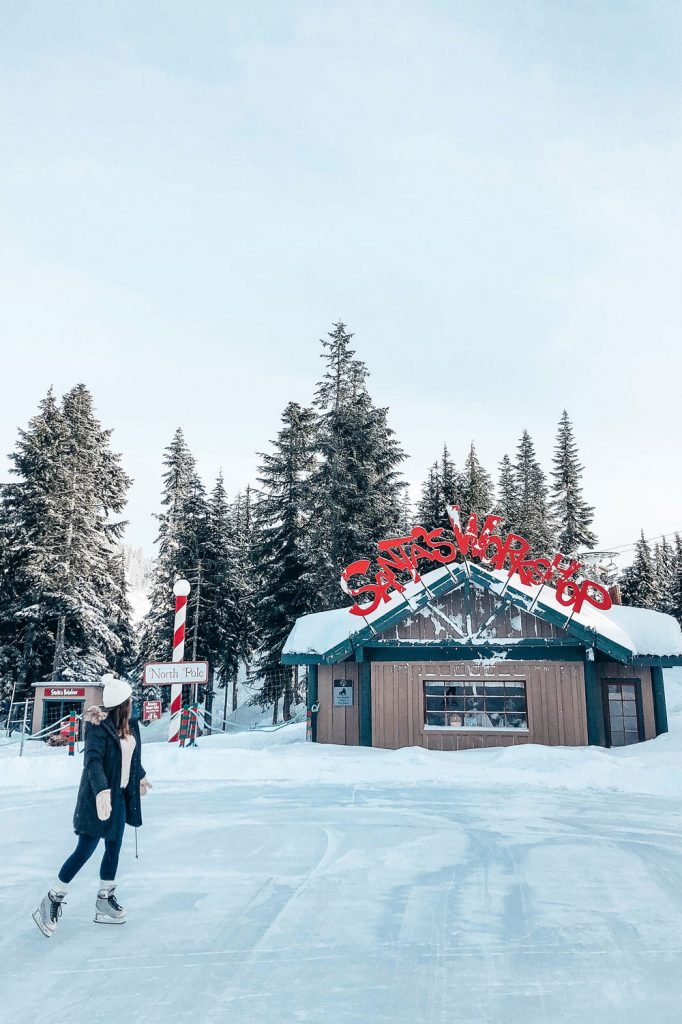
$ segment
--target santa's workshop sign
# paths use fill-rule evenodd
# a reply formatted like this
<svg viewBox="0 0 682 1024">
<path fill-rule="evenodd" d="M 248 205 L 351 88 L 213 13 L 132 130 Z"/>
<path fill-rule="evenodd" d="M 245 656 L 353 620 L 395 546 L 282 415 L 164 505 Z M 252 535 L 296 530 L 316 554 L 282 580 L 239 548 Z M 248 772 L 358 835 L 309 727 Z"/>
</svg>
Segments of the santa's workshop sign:
<svg viewBox="0 0 682 1024">
<path fill-rule="evenodd" d="M 529 558 L 530 543 L 518 534 L 510 533 L 503 538 L 495 532 L 503 520 L 498 515 L 487 515 L 480 530 L 476 513 L 470 516 L 466 528 L 462 529 L 458 506 L 447 506 L 447 511 L 455 541 L 443 536 L 443 528 L 428 530 L 420 526 L 414 527 L 408 536 L 379 541 L 376 562 L 379 567 L 373 582 L 354 587 L 349 584 L 353 577 L 367 575 L 371 565 L 370 559 L 359 559 L 348 565 L 342 574 L 340 584 L 345 593 L 356 599 L 366 596 L 368 603 L 355 603 L 350 610 L 355 615 L 366 616 L 375 611 L 382 602 L 388 602 L 393 592 L 404 593 L 406 582 L 420 582 L 424 563 L 446 565 L 459 559 L 474 559 L 495 570 L 507 570 L 509 579 L 516 575 L 524 585 L 550 584 L 555 587 L 557 602 L 577 613 L 586 603 L 602 611 L 610 608 L 612 603 L 608 590 L 596 581 L 576 579 L 576 575 L 582 567 L 581 563 L 560 553 L 552 557 Z"/>
</svg>

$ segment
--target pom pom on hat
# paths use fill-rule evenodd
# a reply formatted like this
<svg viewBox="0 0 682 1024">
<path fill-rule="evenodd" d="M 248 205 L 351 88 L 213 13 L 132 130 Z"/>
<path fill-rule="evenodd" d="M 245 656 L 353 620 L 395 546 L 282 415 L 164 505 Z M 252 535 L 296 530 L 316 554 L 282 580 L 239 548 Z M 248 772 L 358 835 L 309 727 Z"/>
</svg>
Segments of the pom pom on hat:
<svg viewBox="0 0 682 1024">
<path fill-rule="evenodd" d="M 102 683 L 104 684 L 102 704 L 107 708 L 113 708 L 125 702 L 132 694 L 132 688 L 129 683 L 124 680 L 115 678 L 112 674 L 107 674 L 102 676 Z"/>
</svg>

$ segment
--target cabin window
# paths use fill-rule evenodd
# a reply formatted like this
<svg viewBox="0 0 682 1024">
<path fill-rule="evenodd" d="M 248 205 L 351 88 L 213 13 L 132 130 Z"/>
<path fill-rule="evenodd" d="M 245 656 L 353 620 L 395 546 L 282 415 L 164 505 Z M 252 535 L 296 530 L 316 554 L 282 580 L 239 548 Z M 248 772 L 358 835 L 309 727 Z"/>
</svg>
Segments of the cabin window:
<svg viewBox="0 0 682 1024">
<path fill-rule="evenodd" d="M 524 681 L 505 682 L 499 681 L 481 683 L 477 682 L 445 681 L 424 681 L 424 710 L 426 727 L 444 729 L 491 729 L 524 730 L 528 729 L 526 686 Z"/>
</svg>

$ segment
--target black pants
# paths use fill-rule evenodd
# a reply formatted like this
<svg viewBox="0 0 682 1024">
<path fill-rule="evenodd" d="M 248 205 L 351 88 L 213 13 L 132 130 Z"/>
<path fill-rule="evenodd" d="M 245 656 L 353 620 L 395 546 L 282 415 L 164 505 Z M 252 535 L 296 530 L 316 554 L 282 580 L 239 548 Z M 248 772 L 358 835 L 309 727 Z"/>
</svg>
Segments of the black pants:
<svg viewBox="0 0 682 1024">
<path fill-rule="evenodd" d="M 122 792 L 115 811 L 111 810 L 116 817 L 110 837 L 105 840 L 105 849 L 100 868 L 100 880 L 111 881 L 115 879 L 125 826 L 126 808 L 124 795 Z M 74 852 L 69 856 L 60 869 L 58 877 L 61 882 L 68 884 L 93 854 L 99 843 L 100 838 L 82 834 L 78 838 L 78 843 Z"/>
</svg>

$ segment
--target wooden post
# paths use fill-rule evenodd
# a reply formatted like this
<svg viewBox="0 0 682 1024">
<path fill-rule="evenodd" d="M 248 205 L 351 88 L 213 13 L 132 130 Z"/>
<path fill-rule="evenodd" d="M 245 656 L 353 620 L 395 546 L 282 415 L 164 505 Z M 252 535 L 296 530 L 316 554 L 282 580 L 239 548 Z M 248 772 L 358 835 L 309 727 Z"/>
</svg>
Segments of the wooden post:
<svg viewBox="0 0 682 1024">
<path fill-rule="evenodd" d="M 583 663 L 584 671 L 584 683 L 587 719 L 588 744 L 606 746 L 603 704 L 599 678 L 596 667 L 594 648 L 588 647 L 585 652 L 585 658 Z"/>
<path fill-rule="evenodd" d="M 371 662 L 362 660 L 358 665 L 359 686 L 358 701 L 359 729 L 359 745 L 371 747 L 373 743 L 372 736 L 372 709 L 371 686 Z"/>
<path fill-rule="evenodd" d="M 74 755 L 75 737 L 75 728 L 76 716 L 72 711 L 69 716 L 68 739 L 69 748 L 68 752 L 70 757 Z"/>
<path fill-rule="evenodd" d="M 653 698 L 655 727 L 656 736 L 660 735 L 668 731 L 668 724 L 663 673 L 663 669 L 659 666 L 652 666 L 651 671 Z"/>
<path fill-rule="evenodd" d="M 309 665 L 307 679 L 307 707 L 311 714 L 311 736 L 312 742 L 317 742 L 317 713 L 312 711 L 313 706 L 318 703 L 318 665 Z"/>
</svg>

